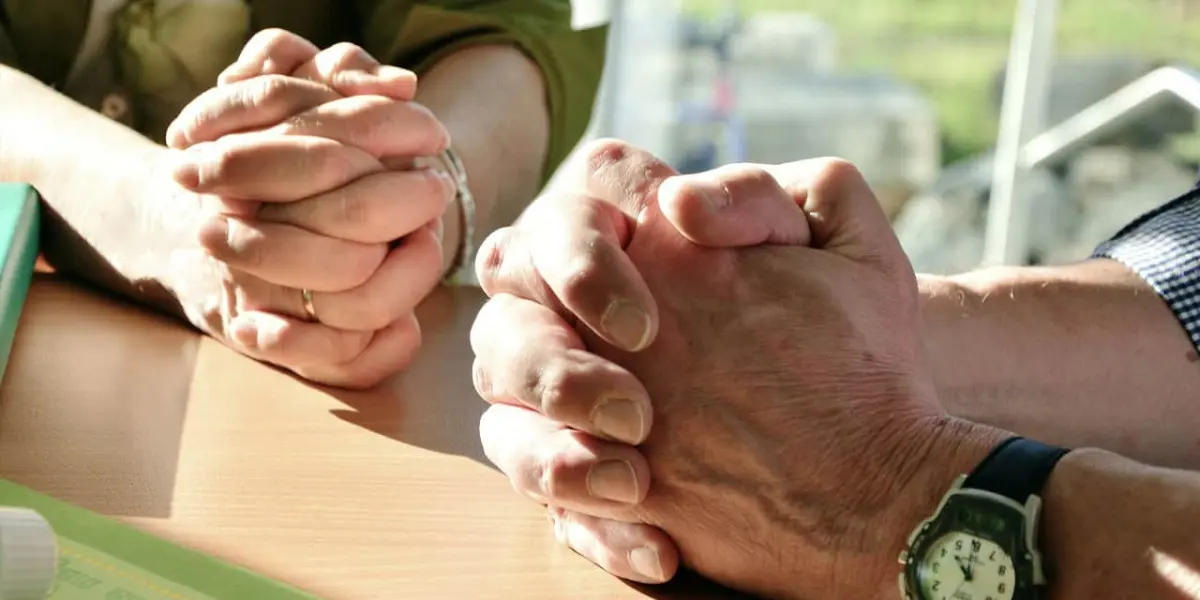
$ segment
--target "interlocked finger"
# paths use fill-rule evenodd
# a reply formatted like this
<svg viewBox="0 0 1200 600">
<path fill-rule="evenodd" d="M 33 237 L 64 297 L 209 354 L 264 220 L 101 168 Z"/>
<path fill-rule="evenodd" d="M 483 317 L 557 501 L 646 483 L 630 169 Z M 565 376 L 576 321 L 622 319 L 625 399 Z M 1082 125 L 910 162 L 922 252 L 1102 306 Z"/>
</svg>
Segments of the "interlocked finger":
<svg viewBox="0 0 1200 600">
<path fill-rule="evenodd" d="M 663 583 L 670 580 L 678 570 L 680 559 L 677 548 L 663 531 L 647 524 L 616 521 L 558 508 L 550 508 L 556 539 L 611 574 L 629 580 L 652 584 Z"/>
<path fill-rule="evenodd" d="M 475 367 L 477 390 L 486 400 L 520 405 L 533 409 L 563 425 L 629 444 L 638 444 L 645 440 L 652 426 L 653 412 L 648 394 L 639 381 L 625 369 L 588 351 L 577 333 L 549 308 L 512 296 L 500 295 L 493 298 L 481 309 L 471 330 L 470 341 L 476 356 Z"/>
<path fill-rule="evenodd" d="M 491 405 L 480 420 L 480 432 L 485 454 L 505 474 L 518 492 L 541 503 L 626 522 L 638 522 L 635 509 L 645 498 L 649 490 L 650 472 L 644 457 L 634 447 L 602 441 L 582 433 L 568 429 L 528 409 L 505 404 Z"/>
<path fill-rule="evenodd" d="M 318 54 L 319 48 L 307 40 L 295 34 L 279 28 L 269 28 L 256 33 L 247 43 L 236 61 L 222 72 L 218 78 L 218 85 L 227 85 L 261 75 L 289 75 L 299 67 L 309 61 Z"/>
<path fill-rule="evenodd" d="M 320 83 L 282 75 L 264 75 L 234 82 L 207 90 L 184 107 L 168 129 L 166 139 L 168 146 L 175 149 L 184 149 L 198 143 L 213 141 L 230 134 L 272 126 L 326 103 L 342 98 L 336 91 Z"/>
<path fill-rule="evenodd" d="M 291 225 L 265 222 L 215 214 L 205 222 L 198 235 L 199 243 L 206 252 L 232 269 L 248 273 L 265 281 L 285 287 L 323 291 L 340 291 L 353 289 L 365 283 L 380 266 L 388 252 L 386 244 L 362 244 L 315 234 Z"/>
<path fill-rule="evenodd" d="M 415 95 L 417 79 L 413 72 L 393 66 L 382 64 L 358 45 L 342 41 L 322 51 L 291 73 L 295 76 L 325 83 L 346 96 L 373 94 L 386 96 L 396 100 L 411 100 Z"/>
<path fill-rule="evenodd" d="M 451 202 L 454 192 L 454 182 L 439 169 L 423 169 L 410 171 L 386 171 L 370 174 L 335 190 L 296 202 L 264 204 L 258 209 L 256 217 L 262 221 L 291 224 L 322 235 L 363 243 L 378 243 L 396 240 L 437 219 Z"/>
<path fill-rule="evenodd" d="M 295 135 L 282 136 L 264 133 L 230 134 L 215 141 L 198 144 L 177 155 L 173 174 L 175 181 L 189 191 L 234 199 L 267 202 L 290 202 L 328 192 L 370 173 L 383 171 L 382 165 L 371 155 L 355 147 L 322 137 Z"/>
</svg>

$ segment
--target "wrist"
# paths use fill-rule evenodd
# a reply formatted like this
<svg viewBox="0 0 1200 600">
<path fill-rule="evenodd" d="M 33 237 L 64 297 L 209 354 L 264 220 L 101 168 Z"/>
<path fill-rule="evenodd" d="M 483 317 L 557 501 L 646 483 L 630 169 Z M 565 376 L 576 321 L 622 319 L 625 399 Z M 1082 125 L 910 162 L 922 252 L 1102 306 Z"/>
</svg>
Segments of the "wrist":
<svg viewBox="0 0 1200 600">
<path fill-rule="evenodd" d="M 875 525 L 877 538 L 875 543 L 878 551 L 863 559 L 864 563 L 849 567 L 845 580 L 852 581 L 850 573 L 873 575 L 861 580 L 871 582 L 869 589 L 861 590 L 860 597 L 895 598 L 897 593 L 897 578 L 900 571 L 895 559 L 905 547 L 909 536 L 919 523 L 933 514 L 942 498 L 951 487 L 958 476 L 971 473 L 995 447 L 1012 435 L 1002 430 L 949 417 L 927 423 L 913 435 L 905 448 L 899 450 L 907 467 L 896 471 L 905 475 L 893 488 L 897 490 L 890 508 L 883 513 Z"/>
<path fill-rule="evenodd" d="M 199 314 L 191 314 L 184 301 L 196 285 L 201 268 L 211 268 L 211 261 L 197 244 L 195 227 L 204 214 L 200 196 L 177 185 L 172 175 L 174 157 L 171 150 L 156 146 L 144 159 L 150 170 L 131 175 L 136 180 L 131 187 L 140 217 L 137 221 L 137 235 L 127 237 L 131 246 L 125 274 L 139 293 L 138 299 L 161 311 L 187 319 L 194 325 L 208 332 L 212 331 Z"/>
<path fill-rule="evenodd" d="M 549 118 L 541 72 L 519 49 L 508 45 L 485 45 L 464 47 L 444 57 L 422 74 L 416 100 L 431 110 L 449 131 L 453 146 L 468 176 L 469 189 L 476 203 L 471 246 L 475 247 L 495 228 L 513 223 L 537 191 L 544 165 L 549 136 Z M 452 204 L 444 215 L 444 233 L 445 265 L 449 269 L 463 236 L 460 206 Z M 479 97 L 488 97 L 491 101 L 480 104 Z"/>
</svg>

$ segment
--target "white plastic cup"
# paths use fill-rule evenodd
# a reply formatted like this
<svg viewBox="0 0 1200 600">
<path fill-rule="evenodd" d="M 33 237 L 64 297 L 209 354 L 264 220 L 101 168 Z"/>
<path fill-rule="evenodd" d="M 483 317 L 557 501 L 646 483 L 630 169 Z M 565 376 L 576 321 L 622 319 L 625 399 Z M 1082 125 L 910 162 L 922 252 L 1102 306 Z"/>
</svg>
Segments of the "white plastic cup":
<svg viewBox="0 0 1200 600">
<path fill-rule="evenodd" d="M 50 592 L 54 583 L 58 564 L 57 539 L 49 523 L 37 512 L 29 509 L 10 507 L 0 507 L 0 600 L 44 600 Z"/>
</svg>

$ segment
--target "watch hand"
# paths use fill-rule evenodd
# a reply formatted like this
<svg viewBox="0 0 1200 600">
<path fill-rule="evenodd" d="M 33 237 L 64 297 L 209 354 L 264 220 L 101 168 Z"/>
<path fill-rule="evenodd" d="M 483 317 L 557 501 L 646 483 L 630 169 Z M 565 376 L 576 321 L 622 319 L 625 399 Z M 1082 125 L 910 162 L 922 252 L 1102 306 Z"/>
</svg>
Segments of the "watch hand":
<svg viewBox="0 0 1200 600">
<path fill-rule="evenodd" d="M 964 564 L 964 559 L 958 555 L 954 555 L 954 559 L 962 572 L 966 581 L 971 581 L 971 571 L 969 565 Z"/>
</svg>

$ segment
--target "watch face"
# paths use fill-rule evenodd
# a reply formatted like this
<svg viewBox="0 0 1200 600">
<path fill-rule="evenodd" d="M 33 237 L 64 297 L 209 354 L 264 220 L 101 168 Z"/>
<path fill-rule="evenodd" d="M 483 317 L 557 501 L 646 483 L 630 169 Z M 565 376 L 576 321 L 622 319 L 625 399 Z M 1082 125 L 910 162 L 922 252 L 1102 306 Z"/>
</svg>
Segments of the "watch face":
<svg viewBox="0 0 1200 600">
<path fill-rule="evenodd" d="M 1013 561 L 1006 551 L 991 540 L 963 531 L 949 531 L 932 541 L 916 566 L 917 585 L 921 590 L 923 597 L 932 600 L 1012 600 L 1015 594 L 1016 576 Z"/>
</svg>

